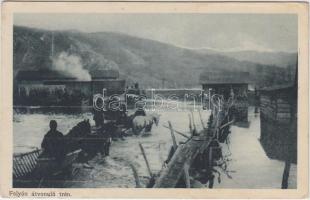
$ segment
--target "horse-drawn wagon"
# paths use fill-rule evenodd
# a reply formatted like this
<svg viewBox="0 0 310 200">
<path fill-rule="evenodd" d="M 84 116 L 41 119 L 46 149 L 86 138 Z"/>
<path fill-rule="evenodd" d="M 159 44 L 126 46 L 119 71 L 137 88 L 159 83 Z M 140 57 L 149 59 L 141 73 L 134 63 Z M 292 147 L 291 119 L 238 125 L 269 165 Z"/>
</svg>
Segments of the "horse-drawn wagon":
<svg viewBox="0 0 310 200">
<path fill-rule="evenodd" d="M 71 175 L 74 170 L 73 163 L 77 161 L 83 148 L 83 141 L 87 140 L 88 136 L 90 133 L 90 124 L 88 120 L 83 120 L 70 130 L 68 134 L 64 136 L 63 141 L 58 148 L 64 148 L 64 156 L 60 159 L 45 154 L 43 150 L 38 148 L 32 151 L 24 153 L 17 153 L 13 155 L 13 187 L 40 187 L 44 180 L 60 174 L 64 174 Z"/>
</svg>

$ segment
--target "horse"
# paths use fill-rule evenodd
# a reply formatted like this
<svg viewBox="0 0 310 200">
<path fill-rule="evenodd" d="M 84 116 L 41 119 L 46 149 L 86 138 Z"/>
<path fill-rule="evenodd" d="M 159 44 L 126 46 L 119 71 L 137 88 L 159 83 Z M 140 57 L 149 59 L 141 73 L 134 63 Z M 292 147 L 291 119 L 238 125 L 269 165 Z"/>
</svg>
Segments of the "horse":
<svg viewBox="0 0 310 200">
<path fill-rule="evenodd" d="M 89 119 L 79 122 L 76 126 L 75 126 L 64 136 L 65 140 L 64 145 L 65 143 L 65 148 L 66 152 L 70 152 L 75 150 L 78 149 L 82 148 L 82 141 L 86 139 L 87 137 L 91 132 L 91 126 L 89 120 Z"/>
<path fill-rule="evenodd" d="M 134 134 L 137 135 L 141 133 L 143 129 L 146 132 L 150 132 L 152 128 L 154 122 L 157 127 L 159 123 L 159 119 L 160 115 L 156 113 L 152 113 L 145 116 L 137 116 L 133 118 L 132 123 L 132 129 Z"/>
</svg>

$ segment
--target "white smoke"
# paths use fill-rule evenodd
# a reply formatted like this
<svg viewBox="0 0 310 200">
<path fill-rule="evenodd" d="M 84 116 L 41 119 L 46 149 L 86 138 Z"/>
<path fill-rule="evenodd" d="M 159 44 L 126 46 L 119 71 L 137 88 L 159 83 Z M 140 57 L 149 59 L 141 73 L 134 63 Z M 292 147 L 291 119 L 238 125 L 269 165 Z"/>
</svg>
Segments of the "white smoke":
<svg viewBox="0 0 310 200">
<path fill-rule="evenodd" d="M 53 59 L 53 65 L 54 69 L 67 72 L 68 73 L 75 77 L 79 80 L 84 81 L 90 81 L 91 79 L 91 77 L 89 73 L 86 69 L 83 68 L 80 57 L 79 57 L 75 55 L 69 55 L 69 54 L 65 52 L 61 52 L 57 57 Z"/>
</svg>

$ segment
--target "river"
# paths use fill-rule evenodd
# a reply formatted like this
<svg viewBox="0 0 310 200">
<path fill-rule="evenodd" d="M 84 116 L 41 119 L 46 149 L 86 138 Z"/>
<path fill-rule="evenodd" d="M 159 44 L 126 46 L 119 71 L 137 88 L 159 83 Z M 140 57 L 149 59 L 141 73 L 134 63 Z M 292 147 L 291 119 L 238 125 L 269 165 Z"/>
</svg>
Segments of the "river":
<svg viewBox="0 0 310 200">
<path fill-rule="evenodd" d="M 67 180 L 64 184 L 65 187 L 80 188 L 108 188 L 113 187 L 122 188 L 135 187 L 135 182 L 133 177 L 133 173 L 129 165 L 131 163 L 136 167 L 141 180 L 145 182 L 148 175 L 147 168 L 139 147 L 139 142 L 143 145 L 151 167 L 152 172 L 158 172 L 161 168 L 164 161 L 172 144 L 171 134 L 169 130 L 162 126 L 169 124 L 166 122 L 171 121 L 173 128 L 189 135 L 189 126 L 188 111 L 171 111 L 161 111 L 160 121 L 158 126 L 153 125 L 152 134 L 144 137 L 138 136 L 133 136 L 127 137 L 123 140 L 113 141 L 111 147 L 110 156 L 103 158 L 97 156 L 89 162 L 93 169 L 82 168 L 78 174 L 71 180 Z M 232 178 L 229 178 L 222 172 L 220 184 L 216 180 L 214 188 L 246 188 L 250 189 L 267 188 L 280 188 L 284 166 L 283 161 L 272 160 L 267 157 L 259 142 L 260 128 L 259 114 L 254 114 L 253 108 L 249 108 L 249 127 L 243 128 L 236 126 L 232 126 L 231 130 L 230 141 L 231 160 L 228 164 L 228 170 L 234 171 L 231 174 Z M 58 123 L 58 130 L 65 134 L 80 121 L 84 119 L 90 119 L 92 125 L 94 125 L 91 113 L 75 114 L 54 114 L 50 113 L 42 114 L 37 114 L 16 114 L 14 117 L 13 129 L 14 133 L 14 152 L 24 152 L 40 146 L 41 141 L 44 135 L 49 129 L 48 124 L 51 119 L 55 119 Z M 289 182 L 289 188 L 296 188 L 297 165 L 292 165 Z M 195 123 L 199 131 L 202 127 L 200 121 L 198 112 L 194 112 Z M 205 123 L 210 115 L 210 111 L 201 111 Z M 177 142 L 185 141 L 185 138 L 177 134 L 176 135 Z M 228 155 L 228 150 L 225 146 L 226 152 Z"/>
</svg>

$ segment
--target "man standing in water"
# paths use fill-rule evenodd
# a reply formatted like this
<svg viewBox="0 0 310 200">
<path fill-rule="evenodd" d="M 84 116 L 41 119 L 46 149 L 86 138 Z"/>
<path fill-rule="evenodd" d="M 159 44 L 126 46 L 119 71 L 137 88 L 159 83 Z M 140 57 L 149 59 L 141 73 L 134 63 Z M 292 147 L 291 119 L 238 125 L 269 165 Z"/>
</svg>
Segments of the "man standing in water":
<svg viewBox="0 0 310 200">
<path fill-rule="evenodd" d="M 104 124 L 104 115 L 103 111 L 99 110 L 99 111 L 95 109 L 94 110 L 94 116 L 93 118 L 95 122 L 96 127 L 100 127 L 102 128 Z"/>
<path fill-rule="evenodd" d="M 62 133 L 58 131 L 57 130 L 57 123 L 55 120 L 51 120 L 49 125 L 50 127 L 50 129 L 46 134 L 43 139 L 41 146 L 43 150 L 43 153 L 46 154 L 51 157 L 55 157 L 59 162 L 64 158 L 64 137 Z"/>
</svg>

